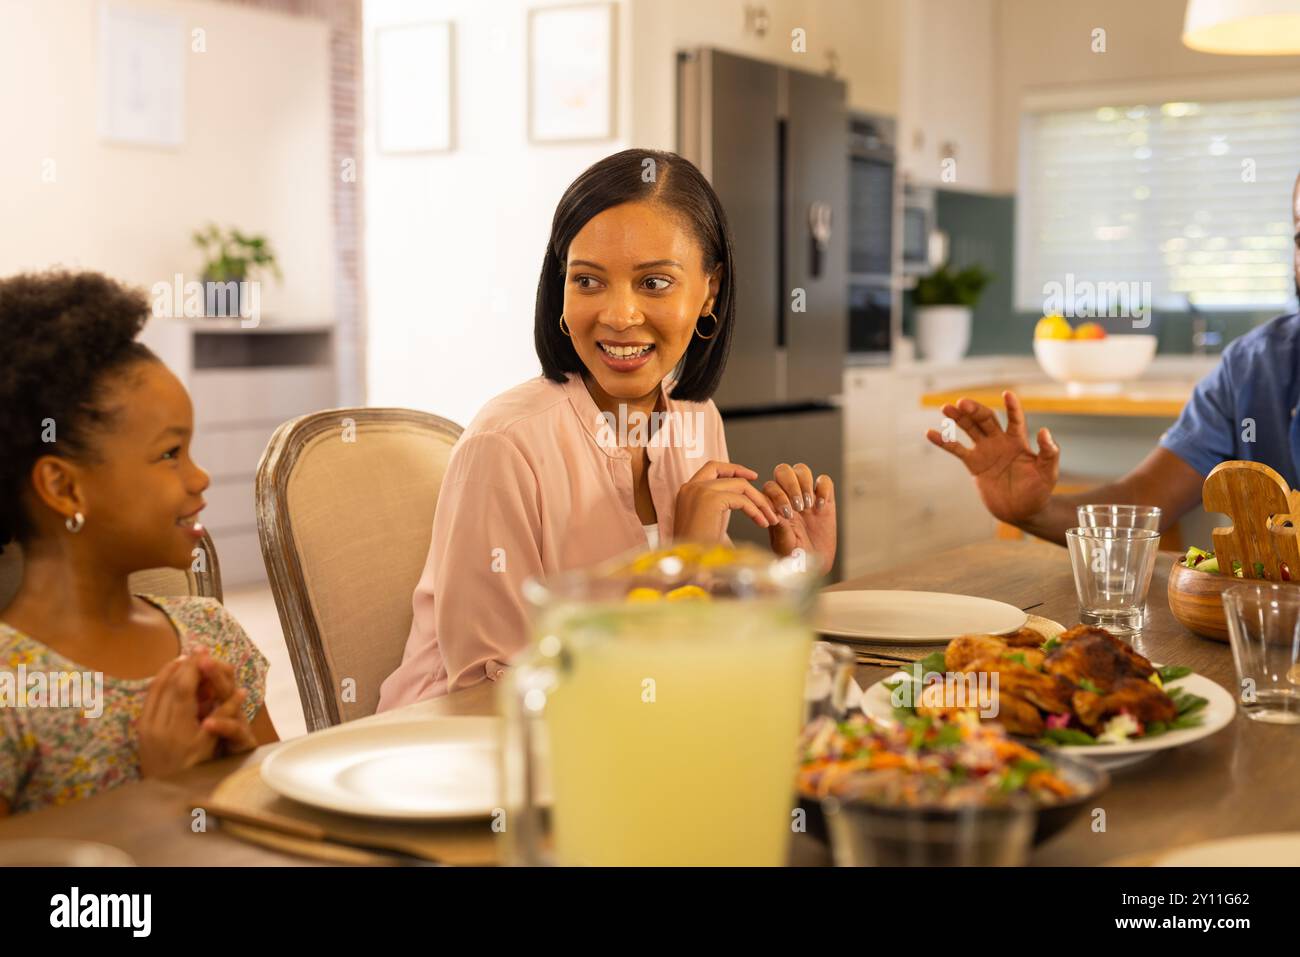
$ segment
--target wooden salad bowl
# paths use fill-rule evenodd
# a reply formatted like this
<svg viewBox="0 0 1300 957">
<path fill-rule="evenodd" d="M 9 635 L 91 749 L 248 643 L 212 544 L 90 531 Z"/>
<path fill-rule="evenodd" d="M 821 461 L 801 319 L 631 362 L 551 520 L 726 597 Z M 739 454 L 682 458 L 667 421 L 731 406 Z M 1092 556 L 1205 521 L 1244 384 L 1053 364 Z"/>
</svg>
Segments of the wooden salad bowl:
<svg viewBox="0 0 1300 957">
<path fill-rule="evenodd" d="M 1175 562 L 1169 576 L 1167 593 L 1170 610 L 1176 620 L 1194 634 L 1217 641 L 1228 642 L 1226 615 L 1221 596 L 1226 589 L 1243 581 L 1234 576 L 1201 571 L 1188 567 L 1180 562 Z"/>
<path fill-rule="evenodd" d="M 1175 561 L 1170 573 L 1167 592 L 1169 607 L 1175 619 L 1190 631 L 1204 638 L 1225 642 L 1229 641 L 1225 609 L 1222 602 L 1223 592 L 1234 585 L 1256 581 L 1217 573 L 1199 571 Z M 1300 583 L 1292 582 L 1292 587 L 1300 587 Z"/>
<path fill-rule="evenodd" d="M 1262 463 L 1239 461 L 1224 462 L 1211 471 L 1203 486 L 1203 503 L 1207 511 L 1227 515 L 1233 524 L 1213 530 L 1213 549 L 1224 572 L 1204 572 L 1177 562 L 1171 567 L 1167 594 L 1171 612 L 1180 623 L 1197 635 L 1219 641 L 1228 641 L 1226 614 L 1222 601 L 1223 592 L 1232 586 L 1255 580 L 1255 565 L 1263 565 L 1265 580 L 1279 582 L 1300 576 L 1300 492 L 1290 490 L 1279 474 Z M 1231 571 L 1234 559 L 1242 565 L 1246 578 L 1237 578 Z"/>
</svg>

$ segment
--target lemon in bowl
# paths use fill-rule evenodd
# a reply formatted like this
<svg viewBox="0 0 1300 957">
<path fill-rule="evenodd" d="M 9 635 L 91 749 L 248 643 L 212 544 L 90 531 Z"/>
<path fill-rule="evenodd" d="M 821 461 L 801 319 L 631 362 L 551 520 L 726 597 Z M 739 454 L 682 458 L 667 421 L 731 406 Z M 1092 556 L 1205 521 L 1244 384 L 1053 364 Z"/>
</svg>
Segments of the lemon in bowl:
<svg viewBox="0 0 1300 957">
<path fill-rule="evenodd" d="M 1035 326 L 1034 336 L 1035 340 L 1043 339 L 1049 340 L 1072 339 L 1074 334 L 1071 324 L 1063 316 L 1055 314 L 1042 317 Z"/>
</svg>

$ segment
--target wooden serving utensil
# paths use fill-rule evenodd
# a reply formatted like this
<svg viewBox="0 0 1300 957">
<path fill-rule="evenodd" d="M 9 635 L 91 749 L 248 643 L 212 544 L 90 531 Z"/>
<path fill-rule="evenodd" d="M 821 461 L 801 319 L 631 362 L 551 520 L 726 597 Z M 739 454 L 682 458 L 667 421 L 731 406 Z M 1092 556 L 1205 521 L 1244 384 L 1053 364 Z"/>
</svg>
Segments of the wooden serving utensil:
<svg viewBox="0 0 1300 957">
<path fill-rule="evenodd" d="M 1282 563 L 1286 565 L 1292 580 L 1300 580 L 1300 509 L 1293 506 L 1293 511 L 1288 514 L 1272 516 L 1269 523 L 1269 532 L 1273 547 Z"/>
<path fill-rule="evenodd" d="M 1297 550 L 1296 526 L 1300 521 L 1293 506 L 1298 497 L 1276 471 L 1261 463 L 1246 461 L 1229 461 L 1216 466 L 1206 478 L 1203 488 L 1203 503 L 1206 511 L 1225 514 L 1232 520 L 1232 526 L 1213 530 L 1213 550 L 1219 561 L 1220 573 L 1233 577 L 1233 561 L 1240 562 L 1243 579 L 1256 579 L 1256 565 L 1262 565 L 1265 578 L 1274 582 L 1300 577 L 1300 554 Z M 1287 567 L 1285 577 L 1280 567 L 1284 562 Z"/>
</svg>

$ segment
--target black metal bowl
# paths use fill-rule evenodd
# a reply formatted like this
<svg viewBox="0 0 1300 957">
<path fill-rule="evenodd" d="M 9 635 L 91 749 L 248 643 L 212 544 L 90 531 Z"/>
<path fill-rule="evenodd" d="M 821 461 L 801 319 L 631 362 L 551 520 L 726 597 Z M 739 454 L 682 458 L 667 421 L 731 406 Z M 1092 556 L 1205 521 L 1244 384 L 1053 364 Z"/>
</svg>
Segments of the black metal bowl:
<svg viewBox="0 0 1300 957">
<path fill-rule="evenodd" d="M 1036 847 L 1061 831 L 1091 805 L 1096 796 L 1109 787 L 1110 777 L 1106 770 L 1087 759 L 1065 756 L 1052 749 L 1035 745 L 1031 748 L 1040 753 L 1053 764 L 1057 772 L 1076 792 L 1073 797 L 1050 805 L 1043 805 L 1038 809 L 1033 843 Z M 799 806 L 804 811 L 808 834 L 823 843 L 829 842 L 826 819 L 819 799 L 800 795 Z M 932 813 L 943 815 L 943 810 L 936 810 Z"/>
</svg>

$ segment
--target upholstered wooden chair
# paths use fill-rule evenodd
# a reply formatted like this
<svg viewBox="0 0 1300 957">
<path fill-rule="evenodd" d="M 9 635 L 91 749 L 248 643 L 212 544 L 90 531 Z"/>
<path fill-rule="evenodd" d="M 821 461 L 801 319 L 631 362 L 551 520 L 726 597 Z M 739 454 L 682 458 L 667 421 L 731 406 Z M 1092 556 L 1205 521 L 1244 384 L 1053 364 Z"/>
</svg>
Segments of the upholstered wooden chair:
<svg viewBox="0 0 1300 957">
<path fill-rule="evenodd" d="M 141 571 L 129 576 L 129 587 L 133 593 L 166 596 L 196 596 L 212 597 L 221 602 L 223 597 L 218 557 L 214 543 L 205 528 L 202 540 L 198 545 L 205 553 L 202 570 L 163 568 Z M 0 608 L 6 606 L 17 591 L 22 579 L 23 560 L 20 546 L 14 543 L 5 547 L 0 557 Z"/>
<path fill-rule="evenodd" d="M 351 408 L 312 413 L 283 423 L 274 433 L 258 465 L 255 492 L 259 539 L 299 689 L 309 732 L 374 713 L 382 681 L 400 662 L 412 619 L 412 596 L 427 557 L 437 496 L 452 450 L 463 429 L 455 423 L 428 413 L 396 408 Z"/>
</svg>

